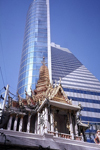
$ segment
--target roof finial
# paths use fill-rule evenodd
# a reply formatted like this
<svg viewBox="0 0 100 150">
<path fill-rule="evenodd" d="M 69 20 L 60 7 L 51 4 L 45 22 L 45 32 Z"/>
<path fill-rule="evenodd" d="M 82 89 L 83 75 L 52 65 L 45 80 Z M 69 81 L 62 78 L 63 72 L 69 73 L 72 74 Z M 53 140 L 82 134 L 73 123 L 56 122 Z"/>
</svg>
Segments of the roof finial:
<svg viewBox="0 0 100 150">
<path fill-rule="evenodd" d="M 43 61 L 41 62 L 44 66 L 46 64 L 44 55 L 43 57 Z"/>
</svg>

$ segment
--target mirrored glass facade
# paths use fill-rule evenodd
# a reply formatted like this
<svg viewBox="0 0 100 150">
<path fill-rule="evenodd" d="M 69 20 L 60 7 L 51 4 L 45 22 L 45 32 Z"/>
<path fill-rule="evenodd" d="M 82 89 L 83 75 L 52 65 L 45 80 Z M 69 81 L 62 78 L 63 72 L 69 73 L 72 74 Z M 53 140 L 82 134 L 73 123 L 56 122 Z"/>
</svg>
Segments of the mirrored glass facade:
<svg viewBox="0 0 100 150">
<path fill-rule="evenodd" d="M 49 19 L 49 9 L 48 11 L 49 5 L 49 0 L 33 0 L 33 1 L 30 6 L 27 14 L 25 30 L 23 46 L 22 53 L 20 68 L 18 82 L 18 86 L 17 88 L 20 95 L 24 98 L 25 96 L 25 89 L 27 90 L 30 95 L 30 88 L 31 86 L 34 90 L 38 79 L 39 74 L 39 70 L 41 66 L 41 62 L 43 59 L 44 56 L 45 58 L 45 60 L 48 66 L 48 44 L 50 41 L 50 35 L 48 30 L 49 26 L 48 27 Z"/>
</svg>

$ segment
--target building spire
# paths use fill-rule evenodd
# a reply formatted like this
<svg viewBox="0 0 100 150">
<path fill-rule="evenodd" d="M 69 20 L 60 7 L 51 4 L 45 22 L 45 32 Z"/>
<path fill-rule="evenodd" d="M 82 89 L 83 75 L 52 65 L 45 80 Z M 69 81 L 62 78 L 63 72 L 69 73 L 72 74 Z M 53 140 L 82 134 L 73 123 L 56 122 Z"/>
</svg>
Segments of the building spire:
<svg viewBox="0 0 100 150">
<path fill-rule="evenodd" d="M 41 62 L 44 66 L 46 64 L 44 55 L 43 57 L 43 61 Z"/>
</svg>

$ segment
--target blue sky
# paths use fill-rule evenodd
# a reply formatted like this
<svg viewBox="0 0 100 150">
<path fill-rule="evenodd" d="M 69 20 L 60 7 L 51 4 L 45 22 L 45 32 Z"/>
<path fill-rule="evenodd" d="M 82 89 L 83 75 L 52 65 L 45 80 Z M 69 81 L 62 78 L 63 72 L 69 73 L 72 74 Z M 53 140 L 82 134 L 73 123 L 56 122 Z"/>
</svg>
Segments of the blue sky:
<svg viewBox="0 0 100 150">
<path fill-rule="evenodd" d="M 55 43 L 60 45 L 60 46 L 68 48 L 93 74 L 100 82 L 100 0 L 50 0 L 50 10 L 51 32 L 51 42 L 55 42 Z M 0 0 L 0 66 L 2 71 L 4 82 L 3 84 L 1 73 L 0 71 L 0 90 L 4 85 L 9 84 L 10 86 L 10 90 L 14 93 L 16 93 L 17 84 L 20 64 L 21 54 L 23 42 L 24 32 L 25 27 L 26 15 L 28 8 L 32 0 Z"/>
</svg>

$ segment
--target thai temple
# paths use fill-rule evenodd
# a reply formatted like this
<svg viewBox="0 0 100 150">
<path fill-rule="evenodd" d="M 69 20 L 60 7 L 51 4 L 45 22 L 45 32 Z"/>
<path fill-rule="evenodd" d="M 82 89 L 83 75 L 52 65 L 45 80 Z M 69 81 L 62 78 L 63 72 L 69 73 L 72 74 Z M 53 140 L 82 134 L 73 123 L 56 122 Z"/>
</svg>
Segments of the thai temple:
<svg viewBox="0 0 100 150">
<path fill-rule="evenodd" d="M 39 78 L 35 90 L 32 90 L 30 86 L 31 95 L 28 95 L 27 91 L 25 91 L 26 95 L 26 97 L 24 100 L 18 93 L 18 100 L 13 100 L 10 96 L 8 91 L 8 100 L 5 104 L 5 105 L 0 126 L 0 148 L 2 149 L 19 150 L 23 149 L 27 150 L 32 149 L 36 149 L 69 150 L 100 150 L 100 144 L 99 146 L 100 140 L 100 134 L 95 140 L 97 144 L 84 142 L 86 141 L 85 136 L 85 130 L 89 128 L 89 123 L 87 124 L 83 124 L 80 119 L 81 111 L 81 103 L 77 106 L 73 105 L 73 101 L 72 99 L 68 99 L 68 97 L 65 93 L 61 84 L 61 78 L 59 83 L 58 85 L 55 81 L 55 85 L 51 85 L 49 77 L 49 72 L 44 59 L 43 60 L 42 65 L 40 69 Z"/>
</svg>

